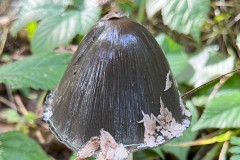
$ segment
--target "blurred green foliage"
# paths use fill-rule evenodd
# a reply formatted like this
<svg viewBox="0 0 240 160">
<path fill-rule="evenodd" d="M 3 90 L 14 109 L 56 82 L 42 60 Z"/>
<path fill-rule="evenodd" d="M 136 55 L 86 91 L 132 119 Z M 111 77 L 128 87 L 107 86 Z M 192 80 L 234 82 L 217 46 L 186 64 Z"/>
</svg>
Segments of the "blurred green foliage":
<svg viewBox="0 0 240 160">
<path fill-rule="evenodd" d="M 5 159 L 10 160 L 17 160 L 15 159 L 22 160 L 48 160 L 48 156 L 46 154 L 41 148 L 34 140 L 23 134 L 19 132 L 7 132 L 9 133 L 0 134 L 0 159 L 5 160 Z"/>
<path fill-rule="evenodd" d="M 232 160 L 238 160 L 240 157 L 240 138 L 238 137 L 233 137 L 230 139 L 230 143 L 234 146 L 230 148 L 229 151 L 229 152 L 233 154 L 233 156 L 229 159 Z"/>
<path fill-rule="evenodd" d="M 72 56 L 66 53 L 58 53 L 54 50 L 59 47 L 74 43 L 74 40 L 80 41 L 87 32 L 99 19 L 102 14 L 114 7 L 123 11 L 131 17 L 144 25 L 148 26 L 151 32 L 157 33 L 156 39 L 159 44 L 166 55 L 174 75 L 179 85 L 179 88 L 182 93 L 194 87 L 197 87 L 216 77 L 226 73 L 236 68 L 240 45 L 240 35 L 239 30 L 230 32 L 231 28 L 239 23 L 235 21 L 231 26 L 227 26 L 237 15 L 234 11 L 235 0 L 224 3 L 219 7 L 220 1 L 200 0 L 173 0 L 169 1 L 155 0 L 139 1 L 141 0 L 124 0 L 109 2 L 102 5 L 97 4 L 98 0 L 23 0 L 21 9 L 19 15 L 10 30 L 11 34 L 16 37 L 21 30 L 26 30 L 28 33 L 28 38 L 32 55 L 22 60 L 4 65 L 0 67 L 0 83 L 4 83 L 14 88 L 24 91 L 28 88 L 47 90 L 53 89 L 59 82 Z M 240 120 L 239 116 L 240 110 L 240 84 L 239 75 L 234 74 L 221 78 L 220 82 L 212 83 L 194 94 L 187 101 L 187 105 L 192 112 L 192 126 L 186 131 L 182 137 L 176 139 L 169 143 L 157 148 L 150 150 L 139 151 L 134 154 L 134 159 L 139 160 L 152 160 L 158 158 L 166 159 L 168 153 L 180 160 L 190 159 L 197 155 L 198 151 L 194 150 L 192 146 L 198 146 L 199 151 L 205 150 L 205 145 L 215 143 L 211 149 L 207 150 L 204 159 L 213 160 L 221 153 L 226 157 L 231 157 L 231 160 L 240 160 L 240 142 L 239 137 Z M 44 160 L 48 158 L 38 144 L 23 134 L 16 132 L 10 132 L 8 133 L 0 134 L 0 159 L 6 159 L 10 160 L 21 159 L 27 160 L 38 159 Z M 28 133 L 30 126 L 35 124 L 36 116 L 32 113 L 22 116 L 12 109 L 5 111 L 5 119 L 10 123 L 18 123 L 18 130 Z M 221 152 L 224 148 L 222 141 L 218 142 L 219 136 L 228 131 L 235 134 L 230 134 L 230 147 L 229 152 Z M 174 41 L 178 38 L 176 35 L 194 40 L 196 47 L 194 51 L 188 51 L 189 41 Z M 164 26 L 169 31 L 161 30 L 151 30 L 160 18 L 163 22 Z M 200 132 L 204 132 L 205 136 L 201 141 L 201 147 L 196 139 Z M 1 58 L 3 62 L 7 62 L 9 58 L 7 54 L 2 54 Z M 74 159 L 77 155 L 73 154 L 70 160 Z M 222 140 L 228 143 L 229 137 Z M 221 36 L 223 41 L 218 40 Z M 228 5 L 232 6 L 229 10 Z M 186 142 L 192 142 L 188 145 Z M 240 6 L 236 5 L 236 9 Z M 231 40 L 227 39 L 231 36 Z"/>
</svg>

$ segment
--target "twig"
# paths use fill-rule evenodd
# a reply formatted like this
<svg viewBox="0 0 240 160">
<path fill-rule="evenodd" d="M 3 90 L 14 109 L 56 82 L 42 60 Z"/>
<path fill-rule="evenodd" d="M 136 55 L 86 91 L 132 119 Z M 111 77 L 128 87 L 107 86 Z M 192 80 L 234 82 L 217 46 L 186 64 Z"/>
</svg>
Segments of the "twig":
<svg viewBox="0 0 240 160">
<path fill-rule="evenodd" d="M 225 74 L 217 77 L 217 78 L 214 79 L 209 81 L 206 83 L 202 85 L 187 92 L 182 95 L 182 98 L 186 97 L 192 94 L 193 93 L 194 93 L 205 86 L 210 84 L 217 80 L 222 78 L 226 76 L 235 72 L 240 71 L 240 68 L 239 68 L 232 70 L 232 71 Z"/>
<path fill-rule="evenodd" d="M 210 95 L 208 99 L 209 100 L 210 100 L 215 96 L 218 91 L 224 84 L 232 75 L 231 73 L 230 75 L 226 76 L 221 79 L 220 80 L 214 87 L 213 90 Z"/>
<path fill-rule="evenodd" d="M 233 136 L 239 135 L 240 132 L 238 130 L 232 131 L 230 130 L 222 134 L 209 138 L 202 138 L 194 141 L 178 143 L 179 144 L 166 144 L 169 146 L 188 147 L 186 146 L 198 146 L 211 144 L 229 141 L 229 139 Z"/>
<path fill-rule="evenodd" d="M 225 141 L 222 148 L 220 152 L 219 159 L 217 160 L 226 160 L 226 154 L 228 149 L 229 143 L 228 141 Z"/>
<path fill-rule="evenodd" d="M 16 104 L 17 102 L 19 112 L 23 114 L 24 115 L 28 113 L 28 112 L 23 103 L 19 95 L 15 95 L 14 97 Z"/>
<path fill-rule="evenodd" d="M 17 109 L 16 105 L 3 97 L 0 96 L 0 103 L 6 104 L 5 105 L 10 107 L 11 108 L 15 110 L 17 110 Z"/>
<path fill-rule="evenodd" d="M 23 57 L 20 56 L 20 55 L 25 52 L 25 51 L 29 49 L 30 48 L 26 46 L 22 46 L 21 48 L 16 50 L 13 54 L 12 59 L 14 60 L 18 60 Z"/>
<path fill-rule="evenodd" d="M 240 13 L 233 19 L 237 22 L 240 20 Z"/>
<path fill-rule="evenodd" d="M 35 133 L 35 135 L 40 143 L 41 144 L 45 144 L 46 140 L 44 138 L 42 134 L 38 129 Z"/>
<path fill-rule="evenodd" d="M 3 28 L 3 30 L 2 37 L 0 34 L 0 41 L 1 39 L 0 48 L 0 57 L 2 53 L 5 45 L 8 33 L 9 29 L 7 28 Z"/>
<path fill-rule="evenodd" d="M 191 52 L 191 50 L 195 51 L 199 46 L 198 45 L 195 41 L 191 36 L 182 34 L 183 33 L 178 33 L 177 31 L 171 30 L 168 26 L 163 23 L 162 17 L 158 17 L 159 21 L 155 23 L 153 23 L 151 24 L 153 28 L 159 31 L 160 32 L 166 33 L 168 35 L 172 38 L 175 39 L 173 40 L 184 46 L 188 46 L 186 48 L 190 50 Z"/>
<path fill-rule="evenodd" d="M 11 87 L 9 85 L 5 85 L 6 90 L 8 97 L 8 98 L 11 102 L 15 104 L 15 103 L 12 91 Z"/>
<path fill-rule="evenodd" d="M 60 53 L 62 53 L 69 52 L 67 53 L 71 52 L 69 53 L 74 54 L 76 51 L 78 47 L 77 45 L 70 45 L 66 46 L 61 46 L 54 50 Z"/>
<path fill-rule="evenodd" d="M 41 113 L 42 111 L 40 111 L 40 109 L 41 105 L 42 106 L 47 93 L 47 91 L 43 91 L 42 94 L 41 92 L 37 102 L 36 107 L 36 113 L 39 114 L 39 110 Z"/>
<path fill-rule="evenodd" d="M 219 1 L 221 2 L 215 2 L 214 4 L 215 6 L 224 7 L 234 7 L 234 3 L 230 2 L 225 2 Z"/>
<path fill-rule="evenodd" d="M 49 131 L 48 125 L 46 123 L 42 123 L 42 121 L 38 119 L 39 120 L 35 122 L 42 127 L 45 131 Z"/>
</svg>

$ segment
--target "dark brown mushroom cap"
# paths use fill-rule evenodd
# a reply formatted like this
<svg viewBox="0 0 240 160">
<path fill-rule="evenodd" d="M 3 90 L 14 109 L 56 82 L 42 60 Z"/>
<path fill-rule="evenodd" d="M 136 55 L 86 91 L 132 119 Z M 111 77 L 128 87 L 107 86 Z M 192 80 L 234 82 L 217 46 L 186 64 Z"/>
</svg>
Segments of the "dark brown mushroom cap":
<svg viewBox="0 0 240 160">
<path fill-rule="evenodd" d="M 61 141 L 77 152 L 91 137 L 98 136 L 101 129 L 106 130 L 115 138 L 116 142 L 124 144 L 126 146 L 144 144 L 144 125 L 137 122 L 143 119 L 142 111 L 147 114 L 151 114 L 158 115 L 160 108 L 160 97 L 177 122 L 181 123 L 185 117 L 182 113 L 179 100 L 181 99 L 173 77 L 172 76 L 169 65 L 163 52 L 153 36 L 141 25 L 132 21 L 126 17 L 110 17 L 99 21 L 88 33 L 80 44 L 59 85 L 50 98 L 46 110 L 51 110 L 51 115 L 46 119 L 51 129 Z M 166 90 L 166 77 L 170 72 L 169 79 L 172 83 L 170 88 Z"/>
</svg>

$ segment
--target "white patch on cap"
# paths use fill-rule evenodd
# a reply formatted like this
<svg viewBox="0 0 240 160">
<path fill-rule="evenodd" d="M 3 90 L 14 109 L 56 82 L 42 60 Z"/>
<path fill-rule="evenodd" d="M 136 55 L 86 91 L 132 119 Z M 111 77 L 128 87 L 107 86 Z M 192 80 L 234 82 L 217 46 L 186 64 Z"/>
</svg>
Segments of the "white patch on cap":
<svg viewBox="0 0 240 160">
<path fill-rule="evenodd" d="M 147 146 L 152 147 L 156 146 L 155 141 L 155 136 L 156 122 L 156 118 L 152 113 L 150 117 L 147 113 L 146 115 L 142 110 L 143 118 L 143 119 L 137 123 L 143 123 L 145 128 L 144 137 L 144 142 L 145 142 Z"/>
<path fill-rule="evenodd" d="M 156 141 L 158 144 L 162 144 L 166 141 L 165 140 L 163 136 L 158 136 L 156 140 Z"/>
<path fill-rule="evenodd" d="M 179 98 L 179 102 L 182 113 L 184 115 L 188 117 L 191 117 L 191 112 L 185 108 L 185 106 L 181 97 L 180 95 Z"/>
<path fill-rule="evenodd" d="M 127 158 L 128 157 L 128 153 L 126 148 L 121 144 L 116 143 L 116 142 L 109 132 L 105 131 L 102 129 L 100 132 L 100 151 L 98 155 L 97 160 L 122 160 Z"/>
<path fill-rule="evenodd" d="M 180 92 L 179 93 L 179 104 L 181 109 L 182 115 L 184 115 L 188 117 L 191 117 L 191 112 L 187 109 L 186 108 L 183 102 Z"/>
<path fill-rule="evenodd" d="M 190 117 L 192 115 L 190 111 L 186 109 L 184 113 L 185 116 Z"/>
<path fill-rule="evenodd" d="M 117 148 L 115 150 L 114 159 L 118 160 L 122 160 L 127 158 L 128 157 L 128 153 L 126 149 L 123 144 L 118 144 Z"/>
<path fill-rule="evenodd" d="M 186 111 L 185 106 L 181 97 L 180 95 L 179 98 L 179 103 L 181 110 L 181 111 L 184 116 L 185 109 Z"/>
<path fill-rule="evenodd" d="M 143 120 L 142 120 L 138 123 L 144 123 L 145 130 L 144 134 L 144 138 L 145 146 L 150 147 L 155 147 L 159 145 L 164 143 L 167 140 L 169 140 L 175 137 L 177 137 L 182 136 L 183 132 L 187 129 L 186 128 L 190 126 L 190 122 L 188 119 L 184 119 L 182 123 L 183 124 L 178 123 L 172 115 L 172 113 L 168 110 L 167 106 L 166 108 L 160 96 L 160 114 L 157 116 L 152 115 L 154 114 L 149 115 L 142 112 L 143 116 Z"/>
<path fill-rule="evenodd" d="M 77 160 L 84 160 L 89 157 L 93 156 L 96 152 L 98 149 L 99 151 L 99 152 L 96 160 L 123 160 L 127 158 L 128 156 L 128 152 L 126 148 L 125 148 L 123 144 L 118 144 L 110 133 L 102 129 L 100 132 L 100 138 L 98 137 L 92 137 L 80 151 L 79 149 Z M 100 150 L 99 148 L 100 146 Z"/>
<path fill-rule="evenodd" d="M 183 125 L 187 127 L 189 127 L 191 122 L 190 121 L 189 119 L 185 119 L 183 122 Z"/>
<path fill-rule="evenodd" d="M 77 160 L 82 160 L 92 156 L 92 154 L 93 156 L 98 149 L 99 147 L 99 138 L 97 137 L 92 137 L 81 150 L 79 150 L 77 154 L 78 154 L 78 156 Z"/>
<path fill-rule="evenodd" d="M 42 117 L 43 115 L 43 120 L 46 121 L 48 121 L 53 114 L 53 113 L 50 108 L 46 108 L 44 111 Z"/>
<path fill-rule="evenodd" d="M 168 139 L 172 139 L 173 137 L 173 136 L 169 131 L 165 130 L 161 130 L 160 133 L 165 137 Z"/>
<path fill-rule="evenodd" d="M 170 87 L 171 89 L 172 84 L 172 80 L 171 82 L 170 77 L 171 72 L 169 71 L 167 74 L 166 79 L 166 83 L 164 91 L 167 91 Z"/>
</svg>

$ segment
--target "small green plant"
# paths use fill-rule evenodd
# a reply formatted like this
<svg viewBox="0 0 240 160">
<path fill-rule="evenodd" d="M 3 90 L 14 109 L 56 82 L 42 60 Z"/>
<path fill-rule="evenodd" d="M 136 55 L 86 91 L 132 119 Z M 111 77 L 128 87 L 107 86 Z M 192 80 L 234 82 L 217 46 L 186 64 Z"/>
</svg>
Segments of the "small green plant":
<svg viewBox="0 0 240 160">
<path fill-rule="evenodd" d="M 30 131 L 30 129 L 35 129 L 36 127 L 36 123 L 37 117 L 35 113 L 31 112 L 29 112 L 24 115 L 20 115 L 16 110 L 12 109 L 7 109 L 3 111 L 2 112 L 2 116 L 0 116 L 1 119 L 5 120 L 10 124 L 16 124 L 16 130 L 19 131 L 24 132 L 22 133 L 28 134 Z"/>
</svg>

